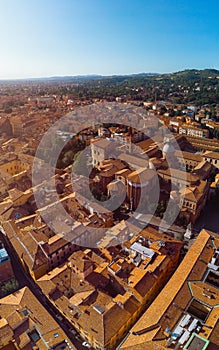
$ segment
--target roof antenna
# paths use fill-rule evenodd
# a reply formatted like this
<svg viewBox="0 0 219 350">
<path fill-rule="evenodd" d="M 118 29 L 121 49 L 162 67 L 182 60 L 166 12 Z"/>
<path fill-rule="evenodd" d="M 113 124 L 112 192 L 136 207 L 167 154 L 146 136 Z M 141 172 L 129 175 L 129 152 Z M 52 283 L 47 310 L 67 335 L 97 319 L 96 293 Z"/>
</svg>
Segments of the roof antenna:
<svg viewBox="0 0 219 350">
<path fill-rule="evenodd" d="M 217 250 L 217 248 L 214 241 L 215 239 L 215 237 L 214 236 L 210 236 L 210 241 L 211 239 L 212 245 L 214 250 Z"/>
</svg>

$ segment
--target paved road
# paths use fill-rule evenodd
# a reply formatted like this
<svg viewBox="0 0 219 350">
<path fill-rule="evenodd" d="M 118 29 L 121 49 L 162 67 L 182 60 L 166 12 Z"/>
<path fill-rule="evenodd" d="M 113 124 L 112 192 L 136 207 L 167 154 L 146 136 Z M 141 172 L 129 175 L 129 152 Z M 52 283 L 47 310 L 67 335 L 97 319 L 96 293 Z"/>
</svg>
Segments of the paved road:
<svg viewBox="0 0 219 350">
<path fill-rule="evenodd" d="M 74 327 L 66 320 L 62 321 L 63 317 L 44 295 L 42 293 L 37 285 L 23 268 L 20 261 L 14 252 L 13 248 L 12 248 L 4 234 L 0 230 L 0 239 L 4 244 L 7 251 L 11 259 L 12 266 L 17 280 L 20 288 L 27 286 L 32 292 L 35 296 L 50 314 L 56 321 L 63 330 L 68 336 L 74 345 L 77 350 L 83 350 L 88 349 L 82 345 L 83 340 L 77 332 L 75 336 L 69 331 Z M 57 313 L 60 316 L 57 319 Z"/>
<path fill-rule="evenodd" d="M 213 200 L 209 200 L 207 204 L 203 210 L 199 218 L 194 226 L 195 229 L 199 231 L 202 227 L 203 228 L 210 230 L 214 232 L 219 233 L 219 203 L 218 203 Z"/>
</svg>

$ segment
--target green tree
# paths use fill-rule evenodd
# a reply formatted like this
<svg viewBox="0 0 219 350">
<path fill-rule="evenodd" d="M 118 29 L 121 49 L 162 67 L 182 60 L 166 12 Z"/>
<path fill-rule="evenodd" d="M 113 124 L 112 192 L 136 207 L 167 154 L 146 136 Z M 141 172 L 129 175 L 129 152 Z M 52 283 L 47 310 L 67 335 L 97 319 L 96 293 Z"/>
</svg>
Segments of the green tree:
<svg viewBox="0 0 219 350">
<path fill-rule="evenodd" d="M 5 283 L 4 284 L 1 288 L 0 290 L 2 297 L 12 293 L 17 290 L 18 290 L 19 286 L 19 285 L 16 279 L 12 278 L 14 279 L 12 279 Z"/>
</svg>

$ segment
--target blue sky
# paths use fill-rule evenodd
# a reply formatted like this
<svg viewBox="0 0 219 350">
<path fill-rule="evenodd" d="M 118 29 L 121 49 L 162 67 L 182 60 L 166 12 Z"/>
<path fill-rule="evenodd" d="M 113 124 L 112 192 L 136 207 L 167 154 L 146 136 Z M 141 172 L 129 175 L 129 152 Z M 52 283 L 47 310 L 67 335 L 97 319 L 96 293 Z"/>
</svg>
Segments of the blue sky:
<svg viewBox="0 0 219 350">
<path fill-rule="evenodd" d="M 132 0 L 0 0 L 0 79 L 8 78 L 39 77 L 61 75 L 96 74 L 108 75 L 147 72 L 170 72 L 190 68 L 214 68 L 219 69 L 219 22 L 218 18 L 219 6 L 219 0 L 206 1 L 200 0 Z"/>
</svg>

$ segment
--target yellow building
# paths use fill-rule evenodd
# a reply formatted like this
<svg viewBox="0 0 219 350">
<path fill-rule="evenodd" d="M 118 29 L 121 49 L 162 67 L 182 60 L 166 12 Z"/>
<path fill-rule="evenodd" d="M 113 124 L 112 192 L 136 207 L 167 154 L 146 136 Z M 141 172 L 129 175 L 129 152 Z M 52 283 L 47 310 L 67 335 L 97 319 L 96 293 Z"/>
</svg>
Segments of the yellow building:
<svg viewBox="0 0 219 350">
<path fill-rule="evenodd" d="M 180 212 L 181 217 L 185 217 L 189 223 L 190 222 L 195 223 L 206 203 L 208 197 L 209 189 L 209 182 L 205 181 L 200 181 L 200 182 L 197 186 L 193 186 L 187 187 L 182 191 L 181 190 L 180 200 L 181 214 Z"/>
<path fill-rule="evenodd" d="M 4 173 L 11 174 L 9 175 L 13 176 L 26 171 L 30 169 L 30 166 L 23 161 L 19 159 L 14 159 L 14 160 L 0 164 L 0 174 L 3 176 Z"/>
</svg>

